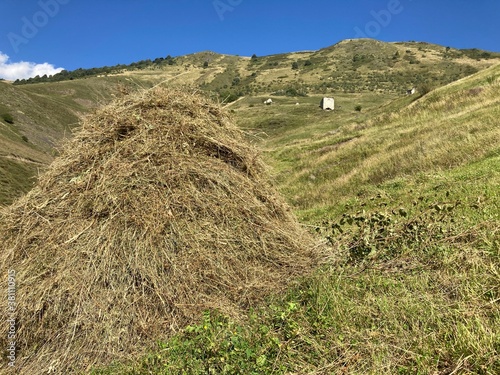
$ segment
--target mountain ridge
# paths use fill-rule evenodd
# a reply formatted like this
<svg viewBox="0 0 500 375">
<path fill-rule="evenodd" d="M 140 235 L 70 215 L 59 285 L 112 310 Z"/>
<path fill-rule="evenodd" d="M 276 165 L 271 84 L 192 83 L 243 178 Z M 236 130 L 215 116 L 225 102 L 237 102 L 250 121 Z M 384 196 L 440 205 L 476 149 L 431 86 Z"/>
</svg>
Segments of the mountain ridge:
<svg viewBox="0 0 500 375">
<path fill-rule="evenodd" d="M 161 83 L 177 86 L 189 85 L 205 91 L 219 100 L 231 102 L 244 96 L 250 98 L 269 97 L 278 98 L 301 98 L 328 95 L 353 95 L 378 94 L 380 98 L 403 96 L 409 87 L 418 87 L 421 94 L 500 63 L 500 54 L 477 50 L 463 51 L 423 42 L 382 42 L 370 39 L 351 39 L 311 52 L 305 51 L 263 56 L 242 57 L 205 51 L 177 57 L 170 57 L 141 64 L 133 62 L 132 70 L 124 70 L 108 73 L 89 70 L 93 75 L 86 76 L 83 70 L 77 70 L 82 77 L 54 82 L 42 82 L 27 84 L 14 84 L 0 80 L 0 204 L 9 204 L 13 199 L 29 190 L 39 169 L 49 164 L 57 153 L 58 146 L 71 135 L 72 129 L 77 126 L 80 119 L 95 108 L 110 101 L 115 97 L 143 88 L 148 88 Z M 27 163 L 22 160 L 33 160 L 39 164 Z"/>
<path fill-rule="evenodd" d="M 246 56 L 235 55 L 208 50 L 201 51 L 173 57 L 169 55 L 165 58 L 161 57 L 142 60 L 128 64 L 118 64 L 114 66 L 95 67 L 86 69 L 80 68 L 68 72 L 66 70 L 52 76 L 36 77 L 24 80 L 15 80 L 15 84 L 47 82 L 79 78 L 87 76 L 96 76 L 102 74 L 107 74 L 128 71 L 140 70 L 152 68 L 164 67 L 164 63 L 168 65 L 173 65 L 172 62 L 176 60 L 187 61 L 192 63 L 201 61 L 209 63 L 214 58 L 234 58 L 246 60 L 253 57 L 244 55 Z M 297 54 L 308 54 L 312 56 L 332 51 L 349 43 L 368 43 L 380 46 L 394 45 L 426 47 L 435 50 L 441 49 L 449 53 L 465 55 L 477 60 L 481 59 L 500 58 L 500 53 L 477 49 L 457 49 L 426 42 L 414 42 L 416 41 L 404 42 L 399 41 L 393 42 L 384 42 L 369 38 L 362 38 L 358 39 L 348 39 L 342 40 L 332 45 L 315 50 L 303 50 L 272 54 L 260 56 L 261 59 L 268 58 L 285 57 L 289 55 L 293 56 Z M 257 57 L 255 54 L 251 56 Z"/>
</svg>

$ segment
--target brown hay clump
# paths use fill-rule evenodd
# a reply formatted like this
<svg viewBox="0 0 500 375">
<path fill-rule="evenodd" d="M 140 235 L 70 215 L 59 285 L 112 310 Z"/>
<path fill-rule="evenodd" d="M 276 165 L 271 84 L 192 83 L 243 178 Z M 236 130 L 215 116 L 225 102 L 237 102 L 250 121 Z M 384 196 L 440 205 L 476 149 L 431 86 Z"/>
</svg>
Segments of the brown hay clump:
<svg viewBox="0 0 500 375">
<path fill-rule="evenodd" d="M 56 373 L 71 373 L 140 354 L 157 340 L 199 317 L 201 310 L 214 308 L 235 317 L 268 294 L 281 289 L 293 278 L 309 270 L 318 259 L 311 239 L 299 225 L 287 206 L 270 185 L 264 168 L 255 149 L 245 143 L 242 135 L 219 106 L 200 96 L 172 89 L 156 88 L 120 99 L 83 121 L 82 128 L 30 193 L 0 214 L 1 273 L 6 287 L 8 270 L 15 270 L 16 294 L 16 366 L 18 374 L 46 373 L 50 368 Z M 7 349 L 8 325 L 1 326 L 0 345 Z M 1 311 L 7 311 L 7 298 L 1 298 Z"/>
</svg>

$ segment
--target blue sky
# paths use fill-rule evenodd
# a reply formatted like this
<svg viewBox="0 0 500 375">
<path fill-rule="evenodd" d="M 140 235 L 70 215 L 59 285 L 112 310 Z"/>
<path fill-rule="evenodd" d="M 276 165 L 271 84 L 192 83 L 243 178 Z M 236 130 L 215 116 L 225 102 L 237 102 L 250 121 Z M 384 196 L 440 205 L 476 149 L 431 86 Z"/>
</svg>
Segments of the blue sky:
<svg viewBox="0 0 500 375">
<path fill-rule="evenodd" d="M 478 48 L 500 52 L 500 0 L 312 0 L 305 1 L 286 0 L 0 0 L 0 78 L 13 78 L 46 72 L 51 74 L 61 68 L 69 70 L 114 65 L 120 63 L 126 64 L 143 59 L 180 55 L 207 50 L 244 56 L 263 55 L 303 50 L 314 50 L 332 45 L 341 40 L 365 36 L 384 41 L 423 41 L 459 48 Z"/>
</svg>

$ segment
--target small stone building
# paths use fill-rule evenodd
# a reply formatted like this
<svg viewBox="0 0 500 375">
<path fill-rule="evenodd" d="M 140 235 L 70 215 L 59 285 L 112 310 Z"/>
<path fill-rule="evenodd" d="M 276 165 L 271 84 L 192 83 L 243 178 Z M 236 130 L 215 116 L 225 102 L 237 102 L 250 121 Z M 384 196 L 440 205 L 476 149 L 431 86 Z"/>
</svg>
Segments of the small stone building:
<svg viewBox="0 0 500 375">
<path fill-rule="evenodd" d="M 320 106 L 323 110 L 334 110 L 334 98 L 324 97 L 321 101 Z"/>
</svg>

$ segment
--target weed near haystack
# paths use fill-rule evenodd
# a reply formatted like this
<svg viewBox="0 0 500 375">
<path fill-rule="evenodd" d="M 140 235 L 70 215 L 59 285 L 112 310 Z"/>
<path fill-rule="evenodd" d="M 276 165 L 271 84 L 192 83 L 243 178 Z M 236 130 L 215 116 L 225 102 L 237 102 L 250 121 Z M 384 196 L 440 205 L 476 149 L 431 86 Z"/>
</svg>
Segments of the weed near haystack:
<svg viewBox="0 0 500 375">
<path fill-rule="evenodd" d="M 378 200 L 377 204 L 378 208 L 367 212 L 363 209 L 353 213 L 349 213 L 349 206 L 346 207 L 347 212 L 343 214 L 340 220 L 332 222 L 323 222 L 322 227 L 317 227 L 317 232 L 323 233 L 332 245 L 342 244 L 348 253 L 351 261 L 360 261 L 367 257 L 387 259 L 397 256 L 404 252 L 416 248 L 422 249 L 437 241 L 444 240 L 457 234 L 452 230 L 455 219 L 454 210 L 461 204 L 460 200 L 435 202 L 421 196 L 414 200 L 409 208 L 399 207 L 395 209 L 386 209 L 390 204 L 379 195 L 370 200 Z M 450 192 L 446 192 L 447 198 Z"/>
</svg>

